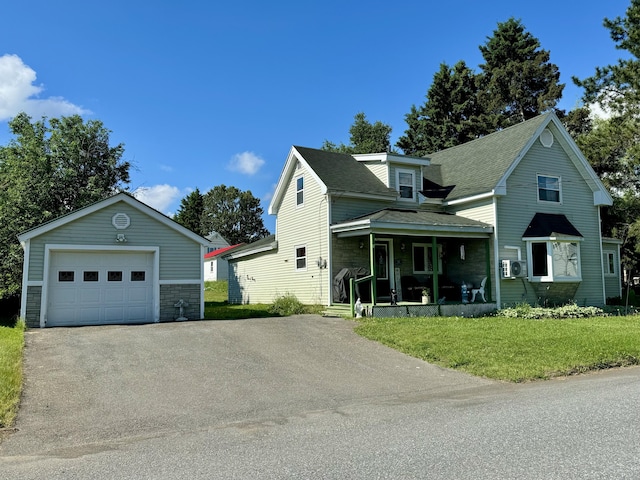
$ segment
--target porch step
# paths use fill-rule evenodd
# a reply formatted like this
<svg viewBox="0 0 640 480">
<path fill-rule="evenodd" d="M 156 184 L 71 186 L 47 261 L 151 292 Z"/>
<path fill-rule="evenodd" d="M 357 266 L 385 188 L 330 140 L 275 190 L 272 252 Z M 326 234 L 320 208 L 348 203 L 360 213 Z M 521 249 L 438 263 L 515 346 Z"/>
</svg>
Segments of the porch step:
<svg viewBox="0 0 640 480">
<path fill-rule="evenodd" d="M 322 313 L 323 316 L 336 317 L 342 317 L 351 318 L 351 310 L 349 304 L 337 304 L 335 305 L 325 307 Z"/>
</svg>

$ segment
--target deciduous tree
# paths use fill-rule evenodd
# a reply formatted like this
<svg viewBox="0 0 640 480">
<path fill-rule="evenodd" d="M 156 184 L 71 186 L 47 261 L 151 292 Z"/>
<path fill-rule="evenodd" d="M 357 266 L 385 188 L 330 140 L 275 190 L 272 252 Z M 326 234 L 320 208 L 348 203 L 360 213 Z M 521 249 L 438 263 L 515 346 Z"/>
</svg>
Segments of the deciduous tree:
<svg viewBox="0 0 640 480">
<path fill-rule="evenodd" d="M 129 181 L 129 162 L 123 161 L 124 145 L 110 146 L 110 133 L 99 120 L 85 121 L 78 115 L 34 121 L 22 112 L 9 122 L 10 131 L 14 136 L 7 146 L 0 147 L 0 299 L 19 294 L 22 274 L 22 250 L 15 235 L 53 218 L 107 197 L 122 189 Z"/>
<path fill-rule="evenodd" d="M 248 243 L 256 241 L 269 235 L 269 231 L 265 228 L 262 218 L 263 210 L 260 205 L 260 200 L 252 195 L 251 191 L 242 191 L 232 186 L 218 185 L 204 195 L 203 203 L 204 209 L 201 223 L 205 232 L 217 232 L 231 244 Z"/>
</svg>

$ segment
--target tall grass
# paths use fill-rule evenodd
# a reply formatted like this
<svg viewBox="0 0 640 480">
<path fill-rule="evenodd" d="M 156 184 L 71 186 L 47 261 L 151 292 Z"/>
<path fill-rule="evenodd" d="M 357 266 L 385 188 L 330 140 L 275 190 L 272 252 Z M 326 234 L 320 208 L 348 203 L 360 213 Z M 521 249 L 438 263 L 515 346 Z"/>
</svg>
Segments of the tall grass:
<svg viewBox="0 0 640 480">
<path fill-rule="evenodd" d="M 22 385 L 22 374 L 23 370 L 22 365 L 24 342 L 24 322 L 18 321 L 15 327 L 0 327 L 0 429 L 8 427 L 12 425 L 18 410 Z"/>
<path fill-rule="evenodd" d="M 479 376 L 516 382 L 578 373 L 617 366 L 635 365 L 640 364 L 640 317 L 636 316 L 621 317 L 599 317 L 576 319 L 546 319 L 538 320 L 498 317 L 473 318 L 440 317 L 430 318 L 364 319 L 356 329 L 359 334 L 387 345 L 410 355 L 445 367 L 458 369 Z"/>
</svg>

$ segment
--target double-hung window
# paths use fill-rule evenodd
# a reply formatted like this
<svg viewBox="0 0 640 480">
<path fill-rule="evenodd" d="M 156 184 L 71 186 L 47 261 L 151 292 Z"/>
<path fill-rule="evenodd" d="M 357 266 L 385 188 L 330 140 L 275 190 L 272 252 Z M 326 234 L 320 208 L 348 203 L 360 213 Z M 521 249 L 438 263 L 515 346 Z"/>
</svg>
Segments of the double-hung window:
<svg viewBox="0 0 640 480">
<path fill-rule="evenodd" d="M 302 245 L 295 247 L 295 253 L 296 271 L 305 271 L 307 268 L 307 261 L 306 246 Z"/>
<path fill-rule="evenodd" d="M 562 201 L 560 177 L 537 174 L 537 179 L 538 201 L 543 202 L 561 203 Z"/>
<path fill-rule="evenodd" d="M 397 190 L 399 194 L 400 200 L 407 201 L 416 201 L 416 191 L 415 184 L 416 172 L 412 170 L 406 169 L 396 169 L 396 180 Z"/>
<path fill-rule="evenodd" d="M 603 253 L 603 262 L 604 274 L 607 276 L 613 276 L 617 275 L 617 272 L 615 259 L 615 255 L 614 251 L 606 250 Z"/>
<path fill-rule="evenodd" d="M 544 282 L 581 282 L 580 242 L 573 240 L 563 240 L 551 239 L 542 239 L 528 240 L 527 244 L 529 263 L 530 280 Z"/>
<path fill-rule="evenodd" d="M 296 205 L 301 207 L 304 203 L 304 178 L 305 177 L 301 176 L 296 179 Z"/>
</svg>

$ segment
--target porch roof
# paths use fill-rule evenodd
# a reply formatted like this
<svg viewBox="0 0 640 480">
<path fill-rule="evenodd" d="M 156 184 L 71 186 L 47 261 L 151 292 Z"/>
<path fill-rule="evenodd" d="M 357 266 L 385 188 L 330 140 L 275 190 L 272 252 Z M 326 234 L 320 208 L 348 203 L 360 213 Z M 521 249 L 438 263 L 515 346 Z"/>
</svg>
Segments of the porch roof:
<svg viewBox="0 0 640 480">
<path fill-rule="evenodd" d="M 341 237 L 358 236 L 373 233 L 395 234 L 402 235 L 423 235 L 462 237 L 489 237 L 493 232 L 493 227 L 488 224 L 457 215 L 438 212 L 387 208 L 332 225 L 331 231 Z"/>
</svg>

